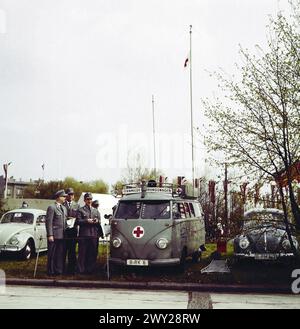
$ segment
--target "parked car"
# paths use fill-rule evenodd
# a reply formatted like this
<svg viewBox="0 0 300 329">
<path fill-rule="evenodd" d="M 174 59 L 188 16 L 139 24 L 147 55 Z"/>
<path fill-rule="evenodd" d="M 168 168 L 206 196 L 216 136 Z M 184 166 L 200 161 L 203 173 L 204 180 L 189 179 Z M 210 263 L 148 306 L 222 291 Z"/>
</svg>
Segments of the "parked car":
<svg viewBox="0 0 300 329">
<path fill-rule="evenodd" d="M 275 260 L 285 258 L 293 258 L 294 256 L 286 231 L 286 226 L 284 222 L 284 214 L 282 210 L 271 208 L 264 209 L 252 209 L 246 212 L 245 212 L 241 230 L 241 233 L 234 238 L 234 255 L 236 259 L 246 258 L 250 258 L 258 260 Z M 295 247 L 299 249 L 299 244 L 295 236 L 293 234 L 292 239 Z M 294 232 L 292 223 L 290 227 L 293 233 Z"/>
<path fill-rule="evenodd" d="M 46 212 L 42 210 L 23 208 L 21 209 L 16 209 L 5 213 L 0 220 L 0 253 L 17 253 L 21 258 L 26 260 L 30 259 L 33 254 L 38 251 L 47 251 L 47 237 L 45 223 Z"/>
</svg>

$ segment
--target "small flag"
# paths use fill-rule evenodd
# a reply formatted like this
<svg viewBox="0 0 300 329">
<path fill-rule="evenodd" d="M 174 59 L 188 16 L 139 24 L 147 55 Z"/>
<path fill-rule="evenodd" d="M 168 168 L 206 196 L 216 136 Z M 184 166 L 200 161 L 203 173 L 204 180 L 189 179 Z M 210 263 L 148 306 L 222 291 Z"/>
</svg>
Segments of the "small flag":
<svg viewBox="0 0 300 329">
<path fill-rule="evenodd" d="M 159 187 L 162 187 L 163 180 L 163 176 L 160 176 L 159 179 Z"/>
<path fill-rule="evenodd" d="M 189 57 L 187 57 L 184 63 L 184 68 L 186 68 L 188 64 L 189 60 Z"/>
<path fill-rule="evenodd" d="M 190 61 L 190 52 L 189 52 L 185 60 L 184 64 L 184 68 L 186 68 L 188 65 Z"/>
</svg>

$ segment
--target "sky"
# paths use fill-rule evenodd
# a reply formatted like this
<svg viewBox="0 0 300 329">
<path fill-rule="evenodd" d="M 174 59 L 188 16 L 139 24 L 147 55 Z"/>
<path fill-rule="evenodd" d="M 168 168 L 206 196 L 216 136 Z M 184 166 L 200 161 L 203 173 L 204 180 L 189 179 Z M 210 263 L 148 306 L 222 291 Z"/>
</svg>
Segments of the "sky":
<svg viewBox="0 0 300 329">
<path fill-rule="evenodd" d="M 141 166 L 154 167 L 153 137 L 152 94 L 154 98 L 154 119 L 157 166 L 169 177 L 183 176 L 191 178 L 190 102 L 189 67 L 184 70 L 184 62 L 189 53 L 189 31 L 192 24 L 192 68 L 194 129 L 202 130 L 206 122 L 201 101 L 204 97 L 212 98 L 219 93 L 217 82 L 208 74 L 221 68 L 230 74 L 234 72 L 235 63 L 239 62 L 239 45 L 255 53 L 255 44 L 265 47 L 269 16 L 289 9 L 287 0 L 100 0 L 0 0 L 0 164 L 11 162 L 8 175 L 25 180 L 43 178 L 50 180 L 71 176 L 84 181 L 88 181 L 101 178 L 111 184 L 119 179 L 128 165 L 133 166 L 137 163 L 136 155 L 141 154 Z M 196 177 L 210 171 L 205 159 L 207 155 L 200 136 L 195 135 Z"/>
</svg>

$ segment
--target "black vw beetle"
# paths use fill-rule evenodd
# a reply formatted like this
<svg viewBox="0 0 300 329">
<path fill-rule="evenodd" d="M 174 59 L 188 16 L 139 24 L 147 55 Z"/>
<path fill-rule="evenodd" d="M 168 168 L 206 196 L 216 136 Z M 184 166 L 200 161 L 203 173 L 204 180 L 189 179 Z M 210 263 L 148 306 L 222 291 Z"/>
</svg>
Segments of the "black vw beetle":
<svg viewBox="0 0 300 329">
<path fill-rule="evenodd" d="M 234 238 L 234 255 L 235 259 L 250 258 L 257 260 L 275 260 L 285 258 L 293 258 L 294 256 L 287 234 L 284 219 L 284 214 L 282 210 L 271 208 L 267 208 L 263 209 L 252 209 L 246 212 L 243 219 L 241 233 Z M 293 234 L 292 238 L 295 248 L 299 249 L 299 244 L 295 236 Z M 292 232 L 294 226 L 290 225 Z"/>
</svg>

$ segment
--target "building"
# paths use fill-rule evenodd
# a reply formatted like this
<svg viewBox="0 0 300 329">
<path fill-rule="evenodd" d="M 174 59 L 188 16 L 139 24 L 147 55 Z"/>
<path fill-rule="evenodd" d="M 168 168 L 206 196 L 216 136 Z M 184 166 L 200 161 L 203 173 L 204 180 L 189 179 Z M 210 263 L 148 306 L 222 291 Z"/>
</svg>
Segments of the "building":
<svg viewBox="0 0 300 329">
<path fill-rule="evenodd" d="M 11 176 L 8 180 L 7 187 L 7 198 L 23 198 L 25 188 L 33 184 L 35 183 L 33 181 L 27 182 L 21 180 L 17 180 L 12 177 Z M 5 184 L 5 176 L 1 175 L 0 178 L 0 198 L 4 198 Z"/>
</svg>

